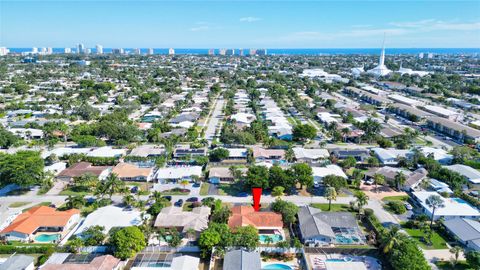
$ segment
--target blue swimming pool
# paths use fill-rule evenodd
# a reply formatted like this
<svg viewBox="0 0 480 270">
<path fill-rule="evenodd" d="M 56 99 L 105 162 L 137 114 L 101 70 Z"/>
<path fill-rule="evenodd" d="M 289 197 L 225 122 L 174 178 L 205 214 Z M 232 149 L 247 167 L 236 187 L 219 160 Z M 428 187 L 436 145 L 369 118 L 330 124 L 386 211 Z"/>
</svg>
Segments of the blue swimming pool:
<svg viewBox="0 0 480 270">
<path fill-rule="evenodd" d="M 45 243 L 50 243 L 56 241 L 58 241 L 60 238 L 60 234 L 40 234 L 35 237 L 35 241 Z"/>
<path fill-rule="evenodd" d="M 266 265 L 262 267 L 262 270 L 293 270 L 293 268 L 288 265 L 279 263 L 275 263 L 267 265 Z"/>
<path fill-rule="evenodd" d="M 264 234 L 260 234 L 259 237 L 259 241 L 262 243 L 266 243 L 266 239 L 269 237 L 272 240 L 271 243 L 276 243 L 282 241 L 283 239 L 282 235 L 274 234 L 270 234 L 266 235 Z"/>
</svg>

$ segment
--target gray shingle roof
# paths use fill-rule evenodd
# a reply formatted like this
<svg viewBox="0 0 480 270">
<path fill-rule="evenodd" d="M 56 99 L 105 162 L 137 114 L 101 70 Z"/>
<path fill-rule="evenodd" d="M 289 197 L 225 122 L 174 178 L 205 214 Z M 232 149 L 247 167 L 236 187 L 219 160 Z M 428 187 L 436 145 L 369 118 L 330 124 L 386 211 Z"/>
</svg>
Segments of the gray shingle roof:
<svg viewBox="0 0 480 270">
<path fill-rule="evenodd" d="M 454 234 L 462 241 L 467 241 L 475 239 L 480 239 L 480 223 L 471 219 L 463 218 L 455 218 L 444 221 L 444 225 Z"/>
<path fill-rule="evenodd" d="M 24 255 L 14 255 L 6 260 L 3 264 L 0 265 L 0 270 L 22 270 L 26 269 L 29 265 L 33 263 L 34 259 L 33 257 Z"/>
<path fill-rule="evenodd" d="M 226 253 L 224 257 L 223 270 L 261 270 L 261 262 L 260 253 L 253 251 L 249 251 L 238 249 L 237 250 L 233 250 Z"/>
<path fill-rule="evenodd" d="M 336 237 L 332 229 L 333 227 L 340 228 L 357 228 L 358 226 L 355 217 L 351 213 L 343 212 L 323 212 L 320 210 L 309 206 L 305 206 L 300 209 L 298 214 L 299 220 L 299 224 L 302 235 L 305 238 L 309 238 L 314 237 L 319 235 L 323 235 L 331 237 Z"/>
</svg>

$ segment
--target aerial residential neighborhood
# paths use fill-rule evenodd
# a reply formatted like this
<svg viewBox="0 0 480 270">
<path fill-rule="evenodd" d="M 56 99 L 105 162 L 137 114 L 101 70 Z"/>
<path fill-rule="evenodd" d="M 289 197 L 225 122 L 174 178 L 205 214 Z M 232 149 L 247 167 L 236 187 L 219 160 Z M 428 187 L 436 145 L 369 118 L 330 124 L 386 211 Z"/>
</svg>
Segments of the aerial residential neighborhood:
<svg viewBox="0 0 480 270">
<path fill-rule="evenodd" d="M 422 1 L 408 1 L 409 10 L 395 1 L 360 1 L 356 2 L 310 1 L 295 3 L 288 1 L 204 1 L 203 5 L 194 1 L 84 1 L 0 1 L 0 194 L 0 270 L 419 270 L 480 269 L 480 54 L 480 30 L 478 26 L 478 2 L 458 3 L 448 0 L 426 6 Z M 83 13 L 89 21 L 76 19 Z"/>
</svg>

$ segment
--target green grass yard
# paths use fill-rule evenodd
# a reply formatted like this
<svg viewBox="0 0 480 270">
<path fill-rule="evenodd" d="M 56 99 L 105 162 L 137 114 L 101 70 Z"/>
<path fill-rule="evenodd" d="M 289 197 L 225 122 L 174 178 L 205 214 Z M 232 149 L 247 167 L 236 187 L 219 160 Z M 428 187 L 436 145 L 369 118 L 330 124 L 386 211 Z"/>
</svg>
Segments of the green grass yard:
<svg viewBox="0 0 480 270">
<path fill-rule="evenodd" d="M 331 212 L 347 212 L 351 211 L 349 205 L 345 204 L 336 204 L 332 202 L 331 207 Z M 312 207 L 320 209 L 323 211 L 329 211 L 329 204 L 327 203 L 315 203 L 311 204 Z"/>
<path fill-rule="evenodd" d="M 201 184 L 200 191 L 201 192 L 199 192 L 201 196 L 205 196 L 208 195 L 208 192 L 210 184 L 206 182 L 204 182 Z"/>
<path fill-rule="evenodd" d="M 433 231 L 431 239 L 432 244 L 428 245 L 424 242 L 423 237 L 424 239 L 425 234 L 422 230 L 416 229 L 403 228 L 423 249 L 446 249 L 447 247 L 446 242 L 437 232 Z"/>
<path fill-rule="evenodd" d="M 18 208 L 29 204 L 31 202 L 15 202 L 13 203 L 12 203 L 8 206 L 11 208 Z"/>
<path fill-rule="evenodd" d="M 386 202 L 391 201 L 401 201 L 406 202 L 408 200 L 409 196 L 407 195 L 401 195 L 399 196 L 388 196 L 383 198 L 382 201 Z"/>
</svg>

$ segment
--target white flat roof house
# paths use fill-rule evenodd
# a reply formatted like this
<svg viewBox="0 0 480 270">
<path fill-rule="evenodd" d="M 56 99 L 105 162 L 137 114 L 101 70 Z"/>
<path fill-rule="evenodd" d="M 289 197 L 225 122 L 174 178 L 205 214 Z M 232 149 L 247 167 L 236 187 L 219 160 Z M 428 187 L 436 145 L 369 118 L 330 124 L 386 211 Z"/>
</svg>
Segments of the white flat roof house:
<svg viewBox="0 0 480 270">
<path fill-rule="evenodd" d="M 444 198 L 436 192 L 429 192 L 423 191 L 421 192 L 412 192 L 413 197 L 416 202 L 422 207 L 424 213 L 430 217 L 432 216 L 432 208 L 427 205 L 427 199 L 432 195 L 436 195 L 441 197 L 444 203 L 444 207 L 438 208 L 435 211 L 434 219 L 436 220 L 442 217 L 446 220 L 457 217 L 478 218 L 480 217 L 480 212 L 465 201 L 459 198 Z"/>
<path fill-rule="evenodd" d="M 398 163 L 398 159 L 401 157 L 407 158 L 407 155 L 411 153 L 411 151 L 409 150 L 400 150 L 391 148 L 387 149 L 381 148 L 372 148 L 371 150 L 373 151 L 382 164 L 389 165 L 395 165 Z"/>
<path fill-rule="evenodd" d="M 159 168 L 155 174 L 154 180 L 155 179 L 157 179 L 159 183 L 165 183 L 171 181 L 176 182 L 174 181 L 181 180 L 191 180 L 192 176 L 196 176 L 201 177 L 202 173 L 202 167 L 200 166 L 180 166 L 176 167 L 173 167 Z"/>
<path fill-rule="evenodd" d="M 451 163 L 453 159 L 453 155 L 448 154 L 448 152 L 442 149 L 430 147 L 423 147 L 419 149 L 421 153 L 425 156 L 433 156 L 434 159 L 440 163 L 446 165 Z"/>
<path fill-rule="evenodd" d="M 330 175 L 335 175 L 347 179 L 346 175 L 340 167 L 336 165 L 328 165 L 324 167 L 312 167 L 313 174 L 314 180 L 315 182 L 320 183 L 325 176 Z"/>
<path fill-rule="evenodd" d="M 113 157 L 117 158 L 125 155 L 126 153 L 126 149 L 113 149 L 112 147 L 108 146 L 103 146 L 105 147 L 101 147 L 94 149 L 88 153 L 87 152 L 87 156 L 92 157 Z"/>
<path fill-rule="evenodd" d="M 456 165 L 445 166 L 443 167 L 454 172 L 456 172 L 465 177 L 470 183 L 475 184 L 480 184 L 480 171 L 477 170 L 469 166 L 464 165 L 460 164 L 454 164 Z"/>
<path fill-rule="evenodd" d="M 327 149 L 307 149 L 299 147 L 294 147 L 293 150 L 296 159 L 300 161 L 305 161 L 310 162 L 315 161 L 319 159 L 324 159 L 329 157 L 330 155 Z"/>
</svg>

